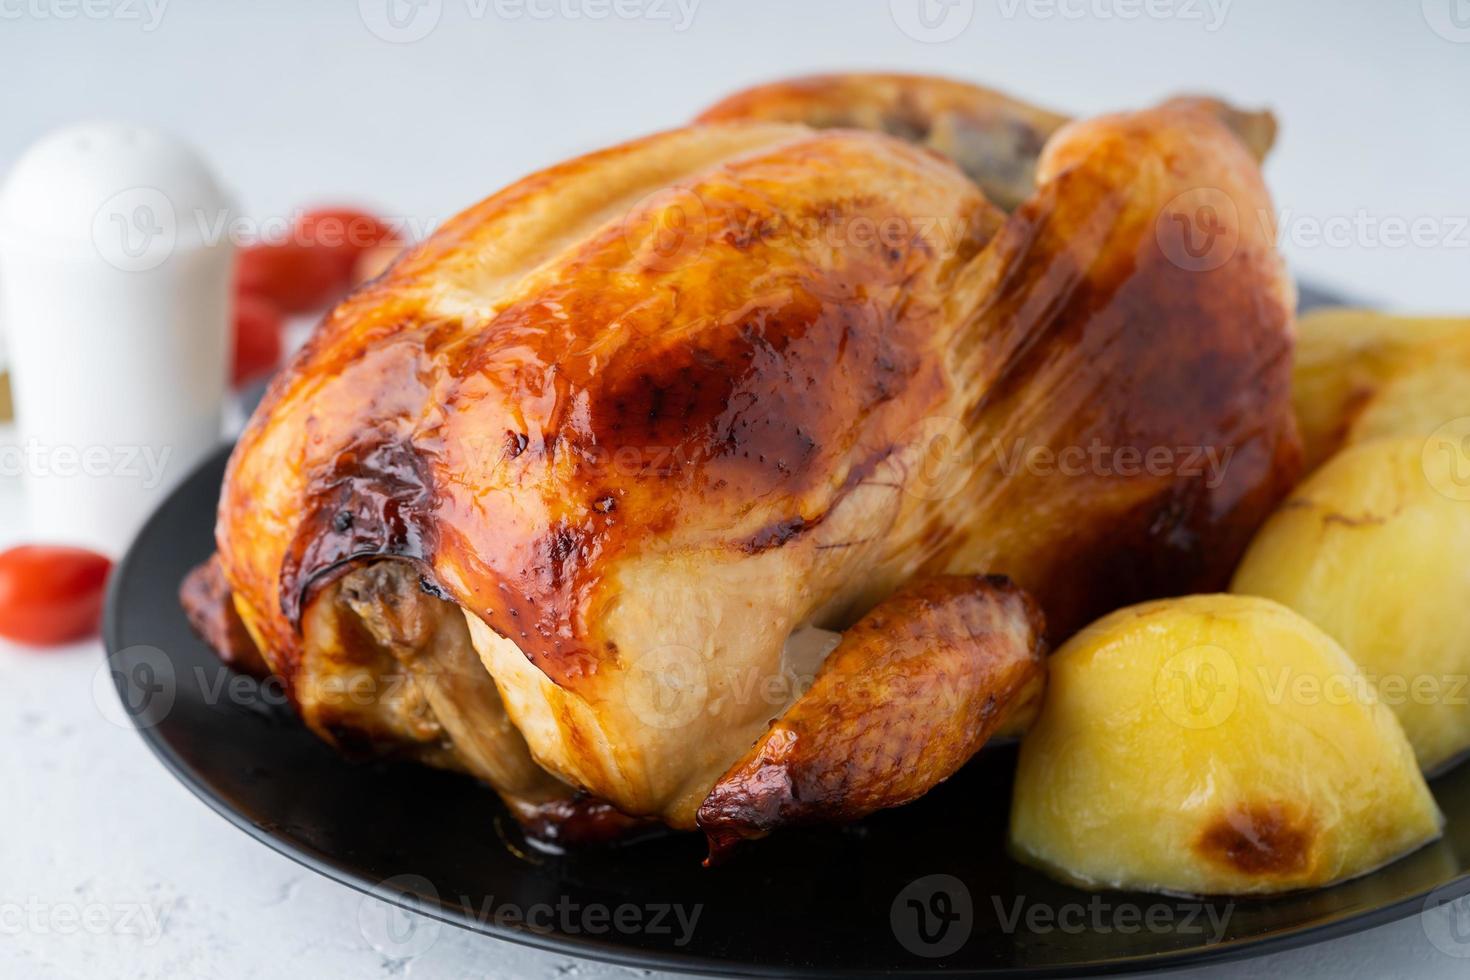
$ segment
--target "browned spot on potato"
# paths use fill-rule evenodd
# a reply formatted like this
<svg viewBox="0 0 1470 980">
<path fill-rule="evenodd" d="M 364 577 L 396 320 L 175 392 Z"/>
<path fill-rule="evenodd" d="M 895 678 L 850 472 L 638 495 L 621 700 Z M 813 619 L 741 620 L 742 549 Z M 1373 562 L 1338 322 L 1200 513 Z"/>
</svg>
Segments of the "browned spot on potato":
<svg viewBox="0 0 1470 980">
<path fill-rule="evenodd" d="M 1250 875 L 1286 876 L 1304 872 L 1310 865 L 1317 832 L 1311 816 L 1295 807 L 1278 803 L 1255 804 L 1228 812 L 1207 827 L 1196 842 L 1196 850 L 1208 860 Z"/>
</svg>

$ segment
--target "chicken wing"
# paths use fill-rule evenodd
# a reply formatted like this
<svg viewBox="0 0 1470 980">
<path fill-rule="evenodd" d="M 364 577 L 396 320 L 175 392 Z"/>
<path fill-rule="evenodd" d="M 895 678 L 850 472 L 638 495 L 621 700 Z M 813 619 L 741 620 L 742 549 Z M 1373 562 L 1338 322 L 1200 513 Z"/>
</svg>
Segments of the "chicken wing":
<svg viewBox="0 0 1470 980">
<path fill-rule="evenodd" d="M 1039 699 L 1044 678 L 1042 615 L 1033 601 L 1005 578 L 942 576 L 906 585 L 849 629 L 823 663 L 813 684 L 717 782 L 698 810 L 698 825 L 709 837 L 713 862 L 739 840 L 760 837 L 781 826 L 850 820 L 914 800 L 958 770 L 994 733 L 1012 710 Z"/>
</svg>

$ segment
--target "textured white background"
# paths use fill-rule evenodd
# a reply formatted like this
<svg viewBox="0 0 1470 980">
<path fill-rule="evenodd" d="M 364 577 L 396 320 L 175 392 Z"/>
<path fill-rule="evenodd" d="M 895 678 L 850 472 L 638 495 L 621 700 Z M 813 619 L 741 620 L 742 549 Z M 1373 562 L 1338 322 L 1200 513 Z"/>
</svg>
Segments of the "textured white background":
<svg viewBox="0 0 1470 980">
<path fill-rule="evenodd" d="M 431 224 L 522 173 L 577 152 L 676 123 L 723 93 L 753 81 L 816 69 L 885 68 L 940 72 L 987 82 L 1072 113 L 1131 106 L 1180 90 L 1210 91 L 1277 110 L 1284 134 L 1267 171 L 1284 218 L 1283 248 L 1302 275 L 1395 308 L 1446 311 L 1466 309 L 1470 156 L 1470 5 L 1461 0 L 1289 3 L 1278 0 L 976 0 L 933 5 L 935 32 L 914 29 L 916 0 L 699 0 L 687 25 L 675 3 L 642 6 L 650 17 L 591 19 L 579 0 L 422 0 L 401 32 L 385 26 L 385 0 L 239 3 L 143 0 L 0 0 L 0 63 L 8 76 L 0 109 L 0 168 L 49 127 L 83 118 L 120 117 L 171 128 L 211 157 L 247 213 L 264 220 L 321 199 L 360 201 L 421 227 Z M 605 977 L 629 972 L 538 953 L 423 923 L 414 959 L 373 948 L 382 910 L 251 842 L 198 804 L 153 761 L 136 736 L 109 723 L 92 699 L 97 648 L 31 654 L 0 646 L 0 977 Z M 1260 961 L 1200 971 L 1197 976 L 1465 977 L 1470 961 L 1437 950 L 1418 917 L 1365 935 Z M 0 545 L 25 536 L 16 486 L 0 479 Z M 98 922 L 66 932 L 68 910 L 91 907 Z M 1393 230 L 1419 219 L 1419 243 L 1396 242 Z M 148 924 L 141 908 L 158 917 L 160 933 L 127 934 Z"/>
</svg>

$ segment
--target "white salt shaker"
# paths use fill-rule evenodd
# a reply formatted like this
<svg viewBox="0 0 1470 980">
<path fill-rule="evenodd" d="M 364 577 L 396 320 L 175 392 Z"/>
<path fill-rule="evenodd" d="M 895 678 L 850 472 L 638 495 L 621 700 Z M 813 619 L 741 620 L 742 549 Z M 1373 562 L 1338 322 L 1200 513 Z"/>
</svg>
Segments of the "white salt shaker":
<svg viewBox="0 0 1470 980">
<path fill-rule="evenodd" d="M 67 128 L 44 137 L 18 160 L 0 191 L 0 319 L 5 329 L 19 444 L 5 449 L 24 477 L 35 539 L 80 544 L 118 555 L 162 496 L 219 443 L 227 383 L 232 264 L 228 201 L 203 161 L 188 147 L 165 135 L 137 126 L 101 122 Z"/>
</svg>

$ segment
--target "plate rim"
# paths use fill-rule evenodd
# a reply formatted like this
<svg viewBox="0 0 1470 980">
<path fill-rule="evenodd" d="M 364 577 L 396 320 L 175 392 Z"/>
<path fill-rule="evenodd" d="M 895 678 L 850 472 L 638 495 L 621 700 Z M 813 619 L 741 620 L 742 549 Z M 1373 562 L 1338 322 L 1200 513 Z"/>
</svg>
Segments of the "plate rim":
<svg viewBox="0 0 1470 980">
<path fill-rule="evenodd" d="M 381 882 L 370 882 L 339 859 L 281 829 L 258 826 L 216 792 L 207 777 L 183 760 L 153 726 L 140 725 L 136 715 L 126 709 L 125 680 L 120 671 L 110 671 L 113 688 L 133 729 L 164 768 L 210 810 L 255 841 L 319 875 L 359 893 L 464 930 L 533 949 L 637 969 L 670 970 L 699 976 L 751 978 L 937 977 L 1006 978 L 1070 977 L 1160 972 L 1246 960 L 1329 941 L 1399 921 L 1420 910 L 1431 896 L 1443 894 L 1450 901 L 1470 895 L 1470 869 L 1436 887 L 1391 902 L 1257 937 L 1171 951 L 1067 964 L 1012 965 L 993 968 L 947 967 L 938 962 L 910 969 L 857 969 L 763 965 L 664 951 L 634 950 L 610 940 L 534 929 L 521 922 L 503 924 L 464 914 L 462 907 L 431 901 L 409 891 L 381 889 Z M 125 649 L 121 621 L 121 592 L 138 562 L 139 544 L 162 522 L 170 505 L 200 474 L 233 452 L 233 442 L 221 444 L 178 481 L 147 518 L 108 578 L 102 624 L 103 655 L 108 660 Z M 1237 896 L 1242 901 L 1270 901 L 1269 897 Z"/>
</svg>

